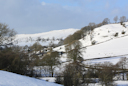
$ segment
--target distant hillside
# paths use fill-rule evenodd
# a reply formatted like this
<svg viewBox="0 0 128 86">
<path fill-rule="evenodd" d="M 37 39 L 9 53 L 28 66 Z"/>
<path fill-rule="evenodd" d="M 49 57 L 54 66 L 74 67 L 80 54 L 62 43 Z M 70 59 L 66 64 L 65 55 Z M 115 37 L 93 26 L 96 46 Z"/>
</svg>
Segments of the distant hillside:
<svg viewBox="0 0 128 86">
<path fill-rule="evenodd" d="M 28 46 L 33 44 L 37 41 L 41 42 L 39 43 L 45 46 L 46 45 L 47 45 L 52 42 L 56 44 L 65 38 L 69 35 L 72 34 L 78 30 L 79 29 L 68 28 L 70 29 L 57 30 L 46 32 L 34 34 L 20 34 L 16 35 L 16 40 L 15 38 L 14 44 L 22 46 L 28 45 Z"/>
</svg>

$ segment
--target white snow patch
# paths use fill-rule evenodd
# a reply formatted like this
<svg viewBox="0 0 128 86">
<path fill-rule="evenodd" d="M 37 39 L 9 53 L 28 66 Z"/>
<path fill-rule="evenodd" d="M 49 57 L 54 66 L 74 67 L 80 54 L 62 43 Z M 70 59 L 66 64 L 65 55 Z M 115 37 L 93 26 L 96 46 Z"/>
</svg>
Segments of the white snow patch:
<svg viewBox="0 0 128 86">
<path fill-rule="evenodd" d="M 29 77 L 16 74 L 4 71 L 1 71 L 0 69 L 0 86 L 63 86 L 61 85 L 49 82 L 46 82 L 46 81 L 33 78 L 31 78 Z"/>
</svg>

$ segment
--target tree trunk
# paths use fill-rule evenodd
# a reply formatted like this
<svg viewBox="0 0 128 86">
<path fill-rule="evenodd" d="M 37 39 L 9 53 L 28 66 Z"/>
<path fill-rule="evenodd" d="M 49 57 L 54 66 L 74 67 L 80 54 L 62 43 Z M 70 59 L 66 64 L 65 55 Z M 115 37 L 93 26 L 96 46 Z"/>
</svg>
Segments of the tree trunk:
<svg viewBox="0 0 128 86">
<path fill-rule="evenodd" d="M 51 70 L 52 76 L 53 78 L 53 66 L 51 66 Z"/>
</svg>

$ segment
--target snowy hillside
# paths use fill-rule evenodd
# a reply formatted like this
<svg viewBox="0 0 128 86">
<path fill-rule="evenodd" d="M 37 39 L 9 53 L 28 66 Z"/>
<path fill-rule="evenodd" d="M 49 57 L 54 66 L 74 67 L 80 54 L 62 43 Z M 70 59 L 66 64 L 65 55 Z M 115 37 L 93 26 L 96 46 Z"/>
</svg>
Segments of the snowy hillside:
<svg viewBox="0 0 128 86">
<path fill-rule="evenodd" d="M 99 58 L 108 57 L 121 55 L 125 55 L 128 54 L 127 52 L 128 50 L 128 26 L 127 28 L 128 23 L 125 23 L 126 27 L 126 28 L 119 24 L 111 24 L 102 26 L 98 28 L 95 28 L 94 33 L 93 32 L 94 37 L 92 41 L 95 40 L 97 44 L 90 46 L 85 45 L 86 39 L 84 40 L 81 39 L 80 41 L 82 42 L 83 46 L 87 46 L 86 51 L 87 52 L 83 52 L 84 58 L 85 59 Z M 117 36 L 113 36 L 117 33 L 119 34 Z M 121 33 L 126 32 L 123 34 Z"/>
<path fill-rule="evenodd" d="M 94 39 L 90 40 L 90 35 L 85 36 L 84 39 L 80 39 L 81 43 L 82 43 L 83 47 L 85 47 L 87 48 L 83 50 L 83 58 L 86 59 L 100 58 L 107 57 L 122 55 L 127 56 L 124 54 L 128 54 L 127 52 L 128 50 L 128 22 L 125 22 L 126 29 L 124 26 L 123 26 L 119 24 L 110 24 L 99 27 L 94 29 L 93 34 L 93 38 Z M 58 47 L 53 50 L 57 51 L 65 51 L 65 49 L 64 45 L 59 47 Z M 93 45 L 91 45 L 92 41 L 94 41 L 97 43 Z M 117 33 L 117 36 L 114 35 Z"/>
<path fill-rule="evenodd" d="M 93 38 L 90 42 L 90 35 L 87 35 L 84 39 L 80 39 L 81 43 L 82 41 L 83 46 L 91 45 L 91 41 L 96 41 L 94 42 L 99 43 L 107 41 L 114 39 L 118 37 L 122 37 L 123 36 L 128 35 L 128 22 L 125 23 L 126 28 L 119 23 L 117 24 L 111 24 L 100 26 L 102 27 L 95 28 L 92 34 L 93 34 Z M 116 32 L 118 35 L 115 37 Z M 121 33 L 126 32 L 123 34 Z"/>
<path fill-rule="evenodd" d="M 0 69 L 0 86 L 63 86 L 61 85 L 49 82 L 45 82 L 47 81 L 37 79 L 24 76 L 12 73 L 4 71 L 1 71 Z"/>
<path fill-rule="evenodd" d="M 72 34 L 78 30 L 79 29 L 75 29 L 71 28 L 70 29 L 56 30 L 48 32 L 39 33 L 35 34 L 20 34 L 16 35 L 16 37 L 14 43 L 15 44 L 23 46 L 27 45 L 31 45 L 37 41 L 39 39 L 41 44 L 44 45 L 48 45 L 51 41 L 51 40 L 55 43 L 57 44 L 59 41 L 60 40 L 57 40 L 62 38 L 63 39 L 67 37 L 68 35 Z"/>
</svg>

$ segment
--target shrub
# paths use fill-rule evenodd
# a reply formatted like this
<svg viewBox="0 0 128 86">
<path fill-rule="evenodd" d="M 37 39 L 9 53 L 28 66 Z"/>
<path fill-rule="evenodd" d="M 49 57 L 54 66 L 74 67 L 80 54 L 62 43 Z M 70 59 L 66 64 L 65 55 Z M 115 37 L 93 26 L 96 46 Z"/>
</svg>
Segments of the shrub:
<svg viewBox="0 0 128 86">
<path fill-rule="evenodd" d="M 95 45 L 96 43 L 95 39 L 93 42 L 92 40 L 92 45 Z"/>
<path fill-rule="evenodd" d="M 125 34 L 125 31 L 122 31 L 122 34 Z"/>
<path fill-rule="evenodd" d="M 56 76 L 56 78 L 55 82 L 59 84 L 63 84 L 63 80 L 61 76 Z"/>
<path fill-rule="evenodd" d="M 115 33 L 114 36 L 117 37 L 118 35 L 118 33 Z"/>
<path fill-rule="evenodd" d="M 123 27 L 125 27 L 126 28 L 124 23 L 123 25 L 122 23 Z"/>
<path fill-rule="evenodd" d="M 121 25 L 123 25 L 123 22 L 120 22 Z"/>
</svg>

